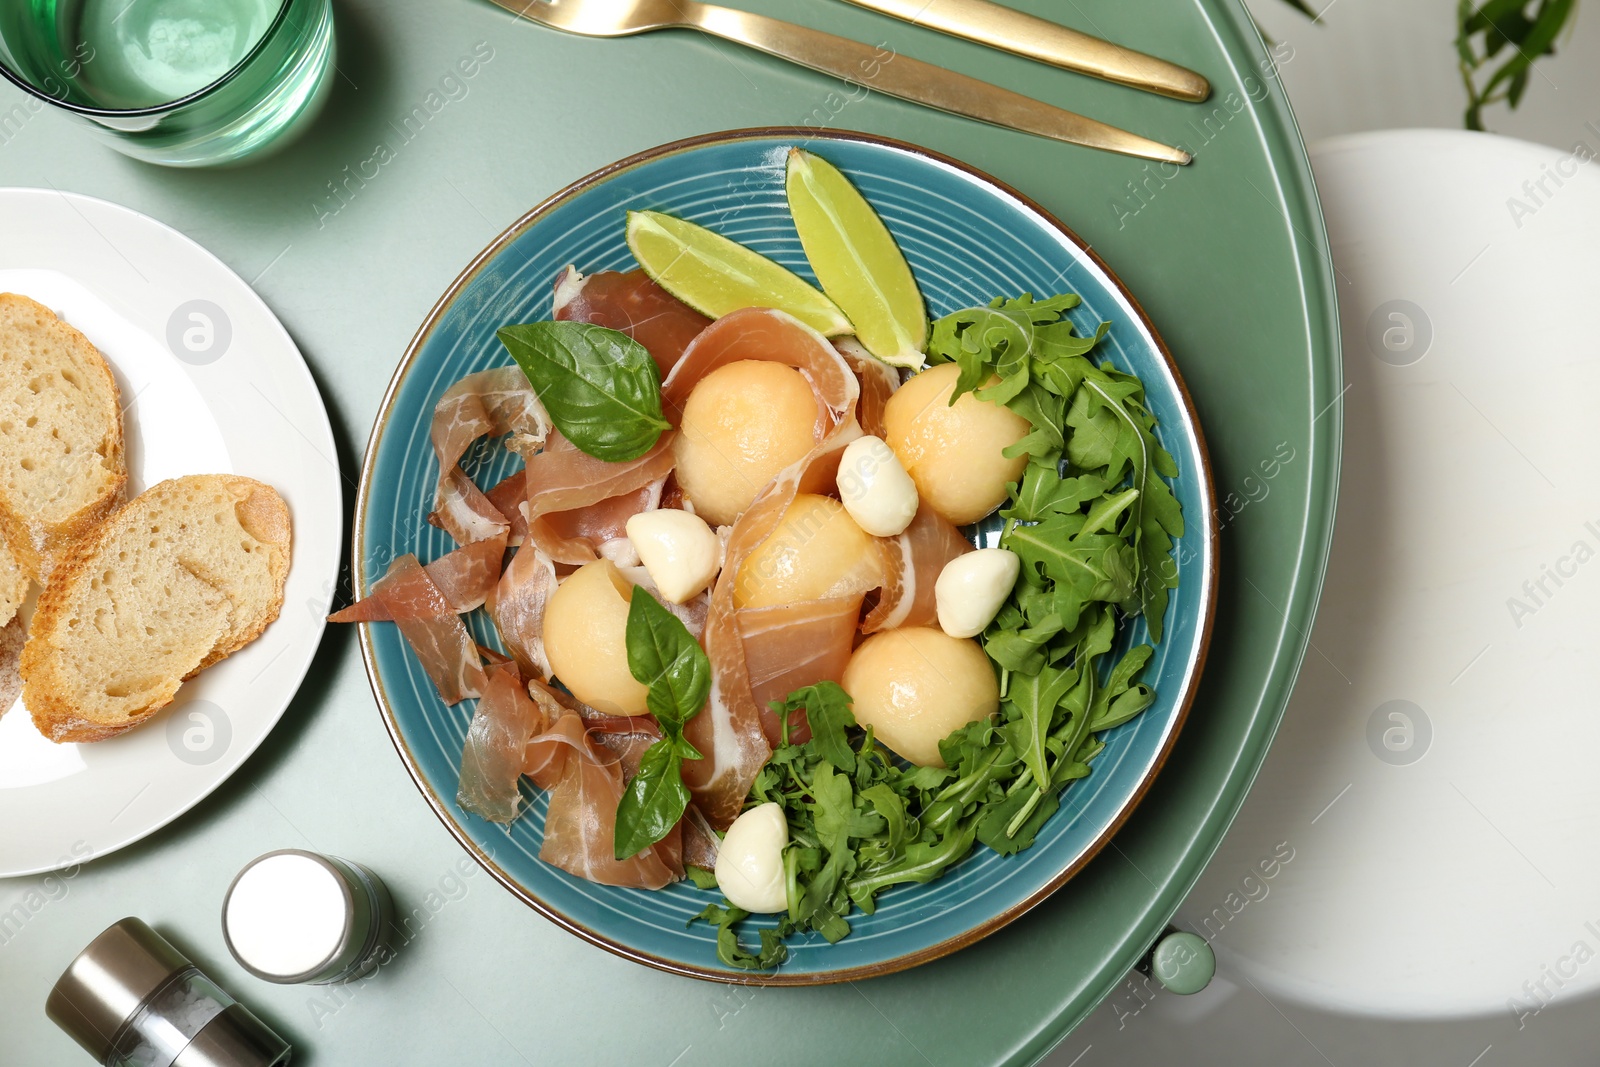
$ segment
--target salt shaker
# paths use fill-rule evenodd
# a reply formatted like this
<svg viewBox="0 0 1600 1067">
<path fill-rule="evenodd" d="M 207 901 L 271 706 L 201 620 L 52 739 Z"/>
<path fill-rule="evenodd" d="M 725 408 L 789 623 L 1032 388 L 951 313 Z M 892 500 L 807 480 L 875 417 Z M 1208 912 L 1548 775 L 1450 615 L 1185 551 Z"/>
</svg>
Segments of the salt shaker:
<svg viewBox="0 0 1600 1067">
<path fill-rule="evenodd" d="M 361 977 L 382 961 L 393 911 L 392 898 L 379 878 L 360 864 L 303 850 L 289 849 L 268 853 L 248 863 L 230 885 L 223 905 L 222 924 L 227 947 L 241 966 L 260 979 L 281 984 L 329 984 Z"/>
<path fill-rule="evenodd" d="M 131 916 L 114 924 L 93 940 L 72 962 L 54 986 L 46 1002 L 46 1014 L 105 1067 L 279 1067 L 290 1062 L 291 1047 L 255 1015 L 204 975 L 192 962 L 144 922 Z"/>
</svg>

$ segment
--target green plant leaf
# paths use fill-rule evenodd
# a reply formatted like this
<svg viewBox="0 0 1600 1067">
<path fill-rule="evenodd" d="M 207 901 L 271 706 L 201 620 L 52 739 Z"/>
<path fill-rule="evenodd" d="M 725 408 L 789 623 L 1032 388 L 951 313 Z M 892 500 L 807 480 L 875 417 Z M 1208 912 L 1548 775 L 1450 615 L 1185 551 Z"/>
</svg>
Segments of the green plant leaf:
<svg viewBox="0 0 1600 1067">
<path fill-rule="evenodd" d="M 1078 680 L 1078 670 L 1047 667 L 1039 673 L 1031 675 L 1020 674 L 1013 677 L 1007 696 L 1007 724 L 1013 744 L 1020 753 L 1041 788 L 1046 787 L 1050 779 L 1046 741 L 1052 730 L 1063 699 Z"/>
<path fill-rule="evenodd" d="M 647 687 L 646 704 L 661 729 L 663 737 L 644 751 L 638 771 L 625 789 L 617 807 L 613 844 L 616 859 L 627 859 L 664 838 L 683 816 L 691 797 L 681 778 L 681 760 L 703 757 L 683 736 L 684 725 L 700 711 L 708 699 L 710 687 L 710 660 L 681 621 L 664 608 L 647 589 L 637 586 L 632 591 L 625 635 L 626 652 L 631 675 Z"/>
<path fill-rule="evenodd" d="M 662 739 L 645 750 L 637 773 L 626 787 L 617 808 L 614 835 L 614 855 L 617 860 L 628 859 L 666 836 L 683 816 L 690 799 L 689 791 L 681 780 L 681 757 L 670 739 Z"/>
<path fill-rule="evenodd" d="M 737 923 L 748 917 L 749 913 L 725 903 L 721 905 L 709 905 L 688 922 L 705 921 L 717 928 L 718 957 L 725 965 L 744 970 L 770 970 L 786 960 L 787 950 L 779 930 L 765 929 L 760 931 L 760 951 L 754 954 L 745 949 L 738 937 L 735 927 Z"/>
<path fill-rule="evenodd" d="M 666 609 L 647 589 L 636 585 L 632 591 L 626 627 L 626 652 L 630 672 L 636 680 L 647 686 L 647 707 L 669 737 L 680 734 L 685 723 L 702 709 L 710 695 L 711 671 L 709 658 L 681 620 Z M 685 758 L 700 758 L 698 753 L 683 752 Z"/>
<path fill-rule="evenodd" d="M 496 335 L 522 369 L 557 429 L 577 448 L 597 458 L 610 461 L 629 461 L 647 453 L 670 425 L 662 413 L 659 367 L 644 347 L 621 332 L 595 325 L 575 322 L 546 321 L 499 328 Z"/>
<path fill-rule="evenodd" d="M 1470 0 L 1459 0 L 1456 17 L 1457 29 L 1455 40 L 1459 71 L 1468 102 L 1462 119 L 1467 129 L 1482 130 L 1484 108 L 1502 101 L 1514 110 L 1522 102 L 1538 59 L 1555 53 L 1556 40 L 1571 22 L 1576 6 L 1575 0 L 1490 0 L 1475 7 Z M 1501 62 L 1483 79 L 1480 73 L 1497 58 Z"/>
<path fill-rule="evenodd" d="M 857 759 L 847 736 L 847 729 L 857 724 L 851 708 L 851 699 L 836 682 L 825 681 L 795 691 L 782 704 L 774 703 L 774 708 L 783 722 L 794 712 L 805 708 L 815 750 L 832 766 L 845 773 L 854 773 Z"/>
</svg>

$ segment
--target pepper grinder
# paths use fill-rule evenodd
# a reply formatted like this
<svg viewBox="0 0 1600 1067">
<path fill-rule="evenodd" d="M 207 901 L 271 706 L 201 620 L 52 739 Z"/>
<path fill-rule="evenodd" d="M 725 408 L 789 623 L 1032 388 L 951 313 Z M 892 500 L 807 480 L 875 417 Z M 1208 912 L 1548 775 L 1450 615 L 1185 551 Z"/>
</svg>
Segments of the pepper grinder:
<svg viewBox="0 0 1600 1067">
<path fill-rule="evenodd" d="M 46 1002 L 46 1014 L 104 1067 L 278 1067 L 289 1063 L 292 1048 L 261 1020 L 207 977 L 186 957 L 139 918 L 128 917 L 107 928 L 75 958 L 53 988 Z"/>
</svg>

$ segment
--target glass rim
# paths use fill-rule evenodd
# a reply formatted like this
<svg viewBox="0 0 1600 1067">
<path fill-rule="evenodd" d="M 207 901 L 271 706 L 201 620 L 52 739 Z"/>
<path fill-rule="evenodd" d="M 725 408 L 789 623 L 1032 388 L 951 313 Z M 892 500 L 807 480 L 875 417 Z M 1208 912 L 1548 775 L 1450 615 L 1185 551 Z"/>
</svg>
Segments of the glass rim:
<svg viewBox="0 0 1600 1067">
<path fill-rule="evenodd" d="M 164 103 L 136 108 L 109 108 L 79 104 L 50 95 L 14 70 L 8 62 L 0 59 L 0 76 L 35 98 L 74 113 L 90 117 L 117 118 L 158 116 L 191 104 L 211 94 L 236 78 L 265 48 L 287 19 L 294 0 L 281 0 L 279 8 L 272 21 L 255 44 L 235 65 L 214 81 L 186 95 Z"/>
</svg>

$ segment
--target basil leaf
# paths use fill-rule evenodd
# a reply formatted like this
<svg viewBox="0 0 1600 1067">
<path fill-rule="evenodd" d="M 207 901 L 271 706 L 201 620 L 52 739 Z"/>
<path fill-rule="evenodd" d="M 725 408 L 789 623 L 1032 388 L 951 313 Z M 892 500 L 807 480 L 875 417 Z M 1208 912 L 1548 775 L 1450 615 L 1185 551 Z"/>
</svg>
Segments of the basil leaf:
<svg viewBox="0 0 1600 1067">
<path fill-rule="evenodd" d="M 665 837 L 683 816 L 691 795 L 681 779 L 681 759 L 670 739 L 664 739 L 651 745 L 643 754 L 638 772 L 626 788 L 617 809 L 614 833 L 614 855 L 617 860 L 626 860 Z"/>
<path fill-rule="evenodd" d="M 647 707 L 669 738 L 680 734 L 685 723 L 702 709 L 710 695 L 711 673 L 709 658 L 681 620 L 669 611 L 646 589 L 636 586 L 632 592 L 626 628 L 626 650 L 629 669 L 634 678 L 648 687 Z M 701 758 L 698 753 L 680 748 L 678 752 L 686 758 Z"/>
<path fill-rule="evenodd" d="M 663 416 L 658 365 L 643 346 L 619 331 L 586 323 L 546 321 L 502 327 L 496 335 L 523 371 L 557 429 L 578 449 L 601 460 L 624 461 L 638 458 L 650 450 L 670 424 Z"/>
<path fill-rule="evenodd" d="M 681 760 L 703 757 L 682 735 L 684 725 L 705 706 L 710 690 L 710 666 L 708 657 L 681 621 L 662 606 L 649 591 L 636 585 L 631 594 L 625 641 L 630 673 L 647 687 L 647 705 L 664 735 L 644 752 L 638 773 L 628 785 L 618 805 L 614 834 L 614 852 L 618 860 L 629 858 L 665 837 L 683 816 L 691 796 L 681 777 Z"/>
</svg>

